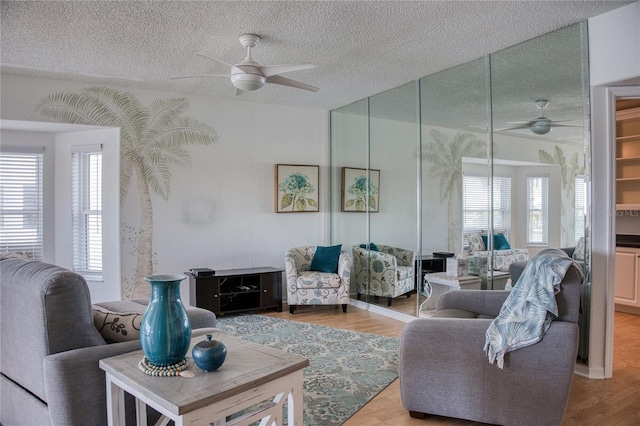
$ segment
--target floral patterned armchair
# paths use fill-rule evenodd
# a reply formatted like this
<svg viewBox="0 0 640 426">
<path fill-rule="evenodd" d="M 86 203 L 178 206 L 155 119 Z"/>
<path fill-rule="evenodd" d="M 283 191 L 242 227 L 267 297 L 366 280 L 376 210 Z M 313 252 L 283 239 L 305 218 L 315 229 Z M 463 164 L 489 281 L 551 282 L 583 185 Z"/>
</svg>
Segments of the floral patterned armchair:
<svg viewBox="0 0 640 426">
<path fill-rule="evenodd" d="M 294 313 L 296 305 L 320 305 L 341 304 L 343 310 L 346 314 L 349 299 L 349 294 L 352 259 L 348 252 L 342 250 L 339 257 L 337 273 L 333 274 L 309 270 L 316 251 L 317 246 L 302 246 L 290 249 L 285 255 L 287 297 L 290 313 Z"/>
<path fill-rule="evenodd" d="M 411 296 L 411 291 L 415 289 L 415 278 L 414 265 L 415 257 L 413 251 L 386 245 L 378 245 L 379 251 L 370 250 L 357 246 L 353 247 L 355 278 L 358 299 L 364 294 L 388 298 L 388 306 L 392 305 L 393 298 L 405 294 L 407 298 Z"/>
</svg>

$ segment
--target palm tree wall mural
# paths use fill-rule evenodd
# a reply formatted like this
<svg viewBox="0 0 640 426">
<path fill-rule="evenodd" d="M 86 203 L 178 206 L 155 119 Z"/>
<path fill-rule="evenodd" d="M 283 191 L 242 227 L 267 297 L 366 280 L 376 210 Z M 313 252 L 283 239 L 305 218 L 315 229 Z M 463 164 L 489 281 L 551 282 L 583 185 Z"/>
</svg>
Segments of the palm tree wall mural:
<svg viewBox="0 0 640 426">
<path fill-rule="evenodd" d="M 166 201 L 170 196 L 171 166 L 188 166 L 191 162 L 191 156 L 186 147 L 192 145 L 211 145 L 218 140 L 216 130 L 207 124 L 183 115 L 190 103 L 184 98 L 157 99 L 146 105 L 130 93 L 106 87 L 95 86 L 82 89 L 80 93 L 66 92 L 55 93 L 44 97 L 35 108 L 43 115 L 61 122 L 116 127 L 120 128 L 120 150 L 121 164 L 120 203 L 122 208 L 134 179 L 139 194 L 140 214 L 139 228 L 137 232 L 137 258 L 134 280 L 121 289 L 124 299 L 148 296 L 150 289 L 142 278 L 153 273 L 153 217 L 152 192 Z"/>
<path fill-rule="evenodd" d="M 561 176 L 561 241 L 563 246 L 568 246 L 576 243 L 573 241 L 575 222 L 575 176 L 583 173 L 584 169 L 578 162 L 578 153 L 574 152 L 567 163 L 563 150 L 558 145 L 554 145 L 553 155 L 542 149 L 538 150 L 540 162 L 548 164 L 555 164 L 560 166 Z"/>
<path fill-rule="evenodd" d="M 487 144 L 469 133 L 456 133 L 451 139 L 443 132 L 431 129 L 429 141 L 422 143 L 422 160 L 430 163 L 428 170 L 428 176 L 437 180 L 439 185 L 439 198 L 442 203 L 447 202 L 448 218 L 447 243 L 449 252 L 456 252 L 457 243 L 462 241 L 461 234 L 462 190 L 463 175 L 462 170 L 462 157 L 487 157 Z"/>
</svg>

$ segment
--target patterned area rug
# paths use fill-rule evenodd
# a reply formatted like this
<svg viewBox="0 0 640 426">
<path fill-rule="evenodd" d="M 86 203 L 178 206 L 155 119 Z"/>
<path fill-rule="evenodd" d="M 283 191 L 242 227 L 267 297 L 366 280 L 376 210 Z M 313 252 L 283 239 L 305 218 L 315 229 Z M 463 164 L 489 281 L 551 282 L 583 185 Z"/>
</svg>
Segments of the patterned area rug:
<svg viewBox="0 0 640 426">
<path fill-rule="evenodd" d="M 237 315 L 218 318 L 217 327 L 229 334 L 254 342 L 277 348 L 309 358 L 311 364 L 304 369 L 304 426 L 341 425 L 394 380 L 398 375 L 398 357 L 399 339 L 339 329 L 258 315 Z"/>
</svg>

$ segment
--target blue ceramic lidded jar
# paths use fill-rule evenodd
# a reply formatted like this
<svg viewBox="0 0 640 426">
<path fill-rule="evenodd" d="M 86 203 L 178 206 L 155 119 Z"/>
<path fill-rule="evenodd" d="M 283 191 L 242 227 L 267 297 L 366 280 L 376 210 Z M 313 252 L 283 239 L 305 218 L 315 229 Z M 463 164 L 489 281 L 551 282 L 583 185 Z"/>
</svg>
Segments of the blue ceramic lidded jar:
<svg viewBox="0 0 640 426">
<path fill-rule="evenodd" d="M 227 352 L 227 347 L 220 341 L 212 340 L 212 334 L 206 334 L 206 341 L 202 341 L 193 346 L 192 357 L 196 365 L 204 371 L 213 371 L 219 368 L 224 362 Z"/>
<path fill-rule="evenodd" d="M 191 329 L 190 322 L 180 296 L 180 282 L 187 277 L 183 275 L 152 275 L 143 278 L 151 283 L 151 299 L 143 317 L 140 330 L 140 339 L 143 352 L 151 364 L 157 366 L 168 366 L 182 361 L 188 351 L 191 339 Z"/>
</svg>

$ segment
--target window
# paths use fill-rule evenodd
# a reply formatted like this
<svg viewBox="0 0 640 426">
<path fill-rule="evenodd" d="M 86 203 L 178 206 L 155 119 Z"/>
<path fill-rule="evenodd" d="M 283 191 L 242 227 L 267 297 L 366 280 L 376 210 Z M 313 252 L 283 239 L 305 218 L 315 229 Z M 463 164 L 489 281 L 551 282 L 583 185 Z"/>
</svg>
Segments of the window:
<svg viewBox="0 0 640 426">
<path fill-rule="evenodd" d="M 543 245 L 548 243 L 548 177 L 545 176 L 527 177 L 527 244 L 539 244 Z"/>
<path fill-rule="evenodd" d="M 97 281 L 102 281 L 102 156 L 101 147 L 75 147 L 72 153 L 72 221 L 73 243 L 73 270 L 83 276 L 88 280 Z"/>
<path fill-rule="evenodd" d="M 465 236 L 470 233 L 479 233 L 488 229 L 490 214 L 490 210 L 489 199 L 490 195 L 489 188 L 489 179 L 485 176 L 465 176 L 463 178 L 463 232 Z M 503 231 L 508 238 L 510 233 L 511 219 L 511 177 L 493 177 L 493 227 L 494 231 Z M 468 246 L 467 241 L 463 241 L 465 247 Z"/>
<path fill-rule="evenodd" d="M 575 230 L 574 241 L 577 242 L 580 238 L 584 236 L 585 230 L 586 204 L 587 177 L 583 175 L 577 175 L 575 179 Z"/>
<path fill-rule="evenodd" d="M 32 259 L 43 260 L 43 148 L 19 147 L 21 148 L 3 147 L 0 151 L 0 252 L 27 252 Z"/>
</svg>

